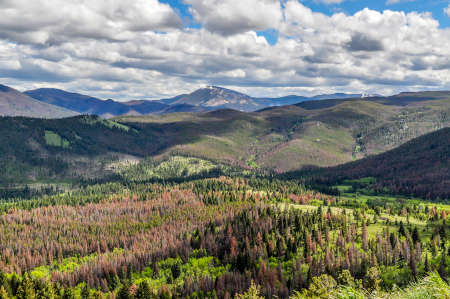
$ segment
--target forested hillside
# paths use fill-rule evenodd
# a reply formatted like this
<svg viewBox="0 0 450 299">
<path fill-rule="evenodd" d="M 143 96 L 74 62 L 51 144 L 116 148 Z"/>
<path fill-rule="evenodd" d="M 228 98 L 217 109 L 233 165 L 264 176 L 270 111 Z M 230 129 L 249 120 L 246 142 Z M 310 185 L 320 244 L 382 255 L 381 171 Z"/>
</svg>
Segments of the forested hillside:
<svg viewBox="0 0 450 299">
<path fill-rule="evenodd" d="M 335 186 L 346 180 L 352 180 L 356 188 L 358 184 L 367 187 L 375 193 L 391 193 L 433 199 L 450 199 L 450 128 L 445 128 L 412 140 L 397 148 L 384 153 L 335 167 L 330 168 L 306 170 L 297 172 L 286 173 L 284 177 L 296 178 L 311 177 L 307 180 L 315 184 L 326 186 Z M 363 179 L 360 183 L 354 180 L 375 177 L 375 181 L 365 185 Z"/>
<path fill-rule="evenodd" d="M 122 117 L 112 120 L 104 120 L 96 116 L 80 116 L 66 119 L 50 120 L 5 117 L 0 119 L 0 146 L 4 154 L 0 158 L 0 163 L 7 171 L 0 174 L 0 183 L 37 182 L 44 180 L 55 180 L 100 177 L 111 174 L 109 164 L 121 161 L 139 160 L 150 156 L 159 161 L 174 155 L 190 156 L 265 173 L 297 170 L 309 166 L 333 166 L 389 150 L 421 135 L 449 126 L 450 100 L 434 100 L 418 102 L 405 106 L 384 105 L 373 101 L 344 99 L 316 109 L 305 109 L 300 106 L 287 106 L 268 109 L 252 113 L 246 113 L 233 110 L 222 110 L 203 113 L 176 113 L 158 116 Z"/>
<path fill-rule="evenodd" d="M 401 294 L 398 288 L 406 288 L 413 282 L 431 274 L 416 290 L 414 285 L 402 292 L 419 292 L 435 295 L 448 291 L 448 285 L 441 280 L 449 278 L 450 254 L 449 206 L 416 200 L 362 199 L 330 196 L 305 189 L 299 182 L 269 179 L 221 176 L 176 183 L 139 183 L 124 179 L 120 182 L 91 185 L 73 192 L 22 200 L 7 198 L 0 201 L 0 295 L 5 298 L 231 298 L 253 286 L 265 298 L 330 298 L 332 293 L 360 294 Z"/>
<path fill-rule="evenodd" d="M 349 0 L 69 0 L 0 0 L 0 80 L 18 90 L 0 84 L 0 299 L 450 299 L 450 89 L 450 37 L 450 0 L 428 1 L 402 0 L 365 1 Z"/>
<path fill-rule="evenodd" d="M 450 125 L 450 99 L 416 102 L 412 105 L 400 106 L 382 104 L 375 101 L 356 99 L 344 100 L 333 100 L 333 105 L 326 105 L 327 100 L 303 103 L 295 106 L 287 106 L 271 108 L 252 113 L 244 113 L 231 110 L 223 110 L 200 114 L 176 114 L 163 116 L 121 117 L 118 121 L 131 124 L 136 123 L 158 125 L 165 131 L 168 138 L 175 132 L 191 138 L 176 141 L 174 146 L 166 147 L 162 153 L 169 156 L 172 152 L 211 159 L 217 161 L 255 169 L 282 172 L 299 169 L 307 165 L 326 166 L 334 166 L 373 154 L 377 154 L 396 147 L 414 138 Z M 306 109 L 308 103 L 325 106 L 314 109 Z"/>
<path fill-rule="evenodd" d="M 419 294 L 425 298 L 445 298 L 450 270 L 450 207 L 444 199 L 447 189 L 444 184 L 448 168 L 449 129 L 445 128 L 413 140 L 396 149 L 337 168 L 324 169 L 336 173 L 335 177 L 320 176 L 311 181 L 292 173 L 282 176 L 253 169 L 218 163 L 212 159 L 184 156 L 180 144 L 188 146 L 203 140 L 205 134 L 214 133 L 217 140 L 232 140 L 239 135 L 242 143 L 265 130 L 270 123 L 273 134 L 284 134 L 286 128 L 301 115 L 310 122 L 328 126 L 352 127 L 355 107 L 354 103 L 311 115 L 303 109 L 286 107 L 250 114 L 229 110 L 198 114 L 180 114 L 138 119 L 105 120 L 94 116 L 81 116 L 58 120 L 19 118 L 1 118 L 2 164 L 6 165 L 0 198 L 0 298 L 233 298 L 245 298 L 251 294 L 266 298 L 413 298 Z M 380 104 L 366 103 L 366 117 Z M 287 136 L 303 136 L 304 126 L 298 125 L 299 131 Z M 341 123 L 339 113 L 344 111 L 348 122 Z M 255 135 L 245 135 L 234 128 L 241 128 Z M 349 174 L 356 173 L 358 177 L 345 177 L 348 165 Z M 384 172 L 379 174 L 366 172 L 379 168 Z M 39 181 L 41 189 L 28 184 Z M 426 174 L 420 173 L 418 165 L 422 166 Z M 211 151 L 202 151 L 207 158 Z M 409 198 L 414 190 L 416 199 Z M 413 183 L 413 189 L 403 189 Z M 340 192 L 326 194 L 328 190 Z"/>
</svg>

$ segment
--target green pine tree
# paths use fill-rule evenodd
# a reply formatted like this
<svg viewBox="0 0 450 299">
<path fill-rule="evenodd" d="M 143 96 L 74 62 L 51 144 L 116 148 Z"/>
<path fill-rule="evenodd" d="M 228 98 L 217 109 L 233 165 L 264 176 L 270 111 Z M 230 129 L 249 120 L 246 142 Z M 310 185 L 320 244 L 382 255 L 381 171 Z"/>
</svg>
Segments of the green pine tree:
<svg viewBox="0 0 450 299">
<path fill-rule="evenodd" d="M 153 297 L 153 294 L 150 288 L 150 286 L 148 282 L 146 281 L 142 281 L 144 282 L 141 282 L 135 296 L 138 299 L 148 299 Z"/>
<path fill-rule="evenodd" d="M 54 299 L 59 298 L 59 295 L 58 297 L 54 288 L 50 282 L 43 282 L 41 286 L 38 288 L 37 293 L 37 298 L 48 299 Z"/>
<path fill-rule="evenodd" d="M 63 294 L 62 299 L 75 299 L 75 295 L 72 289 L 71 288 L 67 288 L 67 290 L 66 288 Z"/>
<path fill-rule="evenodd" d="M 80 294 L 82 299 L 89 299 L 90 295 L 89 287 L 85 284 L 81 289 L 81 290 Z"/>
<path fill-rule="evenodd" d="M 131 299 L 132 297 L 130 293 L 130 287 L 128 283 L 124 283 L 120 288 L 117 294 L 116 298 L 119 299 Z"/>
<path fill-rule="evenodd" d="M 28 273 L 26 273 L 23 278 L 17 290 L 16 298 L 19 299 L 32 299 L 37 298 L 34 287 L 34 284 Z"/>
</svg>

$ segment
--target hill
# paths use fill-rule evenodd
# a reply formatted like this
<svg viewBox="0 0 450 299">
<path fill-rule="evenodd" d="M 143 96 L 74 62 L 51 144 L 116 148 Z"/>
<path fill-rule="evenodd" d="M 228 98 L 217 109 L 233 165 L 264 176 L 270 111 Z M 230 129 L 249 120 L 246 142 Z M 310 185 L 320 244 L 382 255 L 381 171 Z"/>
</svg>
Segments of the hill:
<svg viewBox="0 0 450 299">
<path fill-rule="evenodd" d="M 66 178 L 99 178 L 111 172 L 105 171 L 107 165 L 113 161 L 129 160 L 133 161 L 140 157 L 145 157 L 153 154 L 162 148 L 172 145 L 173 141 L 161 138 L 162 132 L 158 126 L 135 128 L 95 116 L 81 115 L 73 117 L 55 120 L 17 117 L 0 117 L 0 168 L 6 170 L 0 173 L 0 185 L 13 183 L 37 182 L 52 179 L 60 180 Z"/>
<path fill-rule="evenodd" d="M 337 165 L 370 155 L 384 152 L 414 138 L 450 125 L 450 100 L 426 101 L 405 106 L 386 105 L 364 99 L 336 100 L 334 105 L 317 109 L 303 109 L 301 105 L 274 107 L 251 113 L 245 113 L 233 110 L 223 110 L 198 114 L 178 114 L 147 117 L 122 117 L 117 120 L 126 123 L 158 124 L 163 127 L 169 139 L 177 133 L 186 137 L 177 141 L 175 146 L 166 148 L 161 155 L 169 155 L 173 152 L 202 157 L 245 167 L 272 170 L 279 172 L 294 170 L 310 165 L 323 166 Z"/>
<path fill-rule="evenodd" d="M 370 96 L 362 98 L 367 101 L 379 103 L 386 105 L 399 106 L 412 106 L 416 104 L 420 106 L 421 102 L 434 101 L 450 100 L 450 91 L 426 91 L 422 92 L 403 92 L 399 94 L 385 97 L 379 96 Z M 312 100 L 307 100 L 297 103 L 296 105 L 305 109 L 312 110 L 317 109 L 321 109 L 335 106 L 345 101 L 353 101 L 360 100 L 361 96 L 351 97 L 340 97 L 337 95 L 324 98 L 319 96 L 320 101 Z"/>
<path fill-rule="evenodd" d="M 418 102 L 425 101 L 435 100 L 450 99 L 450 91 L 426 91 L 422 92 L 403 92 L 397 95 L 392 95 L 394 96 L 384 98 L 378 97 L 369 98 L 369 100 L 377 101 L 387 105 L 399 105 L 404 106 Z"/>
<path fill-rule="evenodd" d="M 418 102 L 404 106 L 388 105 L 364 99 L 334 100 L 335 105 L 314 109 L 305 109 L 299 105 L 275 107 L 249 113 L 228 109 L 205 112 L 176 113 L 140 116 L 126 115 L 107 121 L 94 116 L 82 116 L 54 121 L 20 118 L 2 118 L 0 128 L 3 165 L 10 168 L 9 173 L 0 175 L 11 182 L 18 178 L 33 180 L 46 177 L 78 176 L 99 177 L 104 175 L 109 160 L 137 160 L 149 156 L 159 160 L 175 155 L 190 156 L 264 172 L 280 172 L 292 171 L 311 166 L 327 167 L 334 166 L 390 150 L 416 137 L 450 126 L 450 100 L 434 100 Z M 61 169 L 61 174 L 50 174 L 48 169 Z M 63 173 L 63 169 L 76 169 L 76 171 Z M 63 167 L 49 166 L 55 164 L 67 166 Z"/>
<path fill-rule="evenodd" d="M 311 183 L 327 186 L 333 186 L 352 179 L 355 185 L 359 184 L 377 193 L 391 193 L 424 198 L 437 198 L 446 199 L 450 198 L 450 171 L 450 128 L 445 128 L 414 139 L 394 149 L 378 155 L 370 156 L 360 160 L 329 168 L 306 170 L 298 172 L 285 173 L 284 177 L 293 178 L 310 177 Z M 375 178 L 375 180 L 360 180 L 365 178 Z M 364 181 L 370 182 L 367 187 Z"/>
<path fill-rule="evenodd" d="M 24 116 L 29 117 L 52 118 L 61 118 L 76 115 L 77 113 L 63 108 L 38 101 L 8 86 L 0 85 L 0 116 Z"/>
</svg>

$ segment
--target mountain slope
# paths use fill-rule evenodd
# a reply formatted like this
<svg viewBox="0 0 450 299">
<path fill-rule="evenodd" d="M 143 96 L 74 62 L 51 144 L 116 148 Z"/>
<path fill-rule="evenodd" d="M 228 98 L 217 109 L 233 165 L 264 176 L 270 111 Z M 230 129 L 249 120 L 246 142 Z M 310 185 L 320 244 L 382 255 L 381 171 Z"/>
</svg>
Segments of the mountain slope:
<svg viewBox="0 0 450 299">
<path fill-rule="evenodd" d="M 253 111 L 258 109 L 260 105 L 257 101 L 249 96 L 232 90 L 214 86 L 208 86 L 208 87 L 197 90 L 189 94 L 178 96 L 172 99 L 164 100 L 172 105 L 186 104 L 194 106 L 198 106 L 213 109 L 227 108 L 232 109 L 246 111 Z"/>
<path fill-rule="evenodd" d="M 371 96 L 362 98 L 366 101 L 379 103 L 384 105 L 399 106 L 403 106 L 420 105 L 421 102 L 450 100 L 450 91 L 427 91 L 423 92 L 404 92 L 396 95 L 384 97 L 380 96 Z M 353 97 L 333 97 L 323 98 L 319 101 L 309 99 L 298 103 L 295 105 L 304 108 L 310 110 L 327 108 L 335 106 L 340 104 L 346 101 L 354 101 L 361 100 L 361 96 Z"/>
<path fill-rule="evenodd" d="M 211 110 L 210 108 L 184 103 L 173 103 L 169 105 L 162 101 L 153 100 L 155 101 L 138 100 L 123 102 L 118 102 L 111 99 L 104 100 L 76 93 L 67 92 L 63 90 L 42 88 L 35 90 L 27 91 L 26 94 L 40 101 L 62 107 L 85 114 L 91 114 L 109 118 L 122 115 L 135 115 L 162 114 L 178 112 L 199 112 Z"/>
<path fill-rule="evenodd" d="M 310 110 L 297 106 L 272 107 L 258 112 L 247 113 L 231 110 L 222 110 L 198 114 L 173 114 L 161 116 L 124 117 L 118 118 L 121 122 L 134 125 L 138 123 L 145 124 L 160 125 L 166 139 L 176 138 L 175 145 L 165 148 L 157 155 L 169 155 L 174 152 L 206 158 L 247 167 L 273 170 L 280 172 L 298 169 L 309 165 L 324 166 L 337 165 L 373 154 L 378 154 L 396 147 L 414 138 L 450 125 L 450 118 L 445 116 L 450 114 L 450 100 L 417 102 L 412 106 L 401 106 L 387 105 L 363 99 L 338 101 L 334 106 Z"/>
<path fill-rule="evenodd" d="M 135 115 L 160 114 L 178 112 L 198 112 L 225 109 L 233 109 L 243 111 L 255 111 L 270 107 L 294 104 L 306 101 L 314 101 L 322 99 L 331 98 L 343 99 L 348 98 L 359 98 L 363 95 L 357 94 L 342 94 L 319 95 L 312 97 L 306 97 L 293 95 L 277 98 L 255 98 L 239 92 L 228 89 L 215 86 L 207 86 L 209 87 L 199 89 L 189 94 L 183 94 L 172 98 L 152 101 L 141 101 L 118 102 L 110 99 L 105 101 L 94 97 L 65 91 L 57 89 L 45 88 L 27 91 L 26 94 L 35 99 L 43 102 L 58 106 L 85 114 L 93 114 L 107 117 L 111 117 L 123 115 Z"/>
<path fill-rule="evenodd" d="M 138 116 L 127 115 L 108 121 L 92 116 L 85 116 L 53 121 L 18 118 L 3 118 L 0 128 L 0 132 L 3 156 L 7 164 L 4 169 L 13 165 L 29 165 L 21 168 L 30 170 L 28 174 L 15 177 L 36 177 L 36 165 L 43 165 L 40 159 L 54 158 L 61 159 L 77 170 L 81 164 L 70 161 L 97 161 L 105 155 L 130 155 L 140 158 L 150 156 L 159 159 L 174 155 L 186 155 L 247 168 L 279 172 L 293 171 L 313 165 L 323 167 L 334 166 L 371 155 L 385 152 L 419 136 L 450 126 L 450 100 L 437 100 L 417 102 L 404 106 L 388 105 L 364 99 L 354 99 L 337 102 L 334 106 L 317 109 L 305 109 L 297 105 L 276 107 L 249 113 L 228 109 L 196 113 L 178 113 Z M 89 173 L 92 165 L 101 165 L 100 161 L 89 164 L 82 170 Z M 18 149 L 23 150 L 23 155 L 19 155 Z M 25 162 L 34 156 L 34 161 Z"/>
<path fill-rule="evenodd" d="M 269 107 L 296 104 L 304 101 L 337 98 L 341 99 L 346 98 L 352 98 L 361 97 L 361 94 L 345 94 L 341 93 L 337 94 L 321 95 L 310 97 L 292 95 L 276 98 L 259 98 L 251 97 L 245 94 L 232 90 L 215 86 L 207 86 L 209 87 L 199 89 L 189 94 L 180 95 L 173 98 L 161 100 L 163 103 L 171 105 L 182 104 L 204 107 L 209 110 L 226 109 L 231 109 L 243 111 L 257 111 Z"/>
<path fill-rule="evenodd" d="M 448 101 L 450 98 L 450 91 L 426 91 L 422 92 L 403 92 L 399 94 L 388 97 L 372 97 L 367 99 L 375 101 L 382 103 L 386 105 L 393 105 L 404 106 L 424 101 L 430 101 L 447 99 Z"/>
<path fill-rule="evenodd" d="M 355 180 L 370 177 L 376 178 L 376 182 L 369 187 L 376 192 L 386 192 L 386 188 L 392 193 L 415 196 L 423 198 L 437 198 L 446 199 L 450 198 L 450 128 L 444 128 L 409 141 L 397 148 L 381 154 L 372 156 L 356 161 L 330 168 L 308 170 L 297 172 L 287 173 L 284 177 L 297 178 L 312 176 L 311 181 L 317 184 L 330 186 L 338 184 L 346 180 Z"/>
<path fill-rule="evenodd" d="M 154 101 L 134 101 L 127 103 L 117 102 L 110 99 L 105 101 L 100 99 L 81 94 L 68 92 L 57 89 L 42 88 L 25 92 L 28 95 L 40 101 L 62 107 L 85 114 L 93 114 L 103 116 L 114 116 L 126 114 L 138 114 L 136 115 L 160 112 L 169 107 L 162 103 Z"/>
<path fill-rule="evenodd" d="M 76 115 L 77 113 L 60 107 L 38 101 L 16 90 L 0 84 L 0 116 L 20 116 L 44 118 L 61 118 Z"/>
</svg>

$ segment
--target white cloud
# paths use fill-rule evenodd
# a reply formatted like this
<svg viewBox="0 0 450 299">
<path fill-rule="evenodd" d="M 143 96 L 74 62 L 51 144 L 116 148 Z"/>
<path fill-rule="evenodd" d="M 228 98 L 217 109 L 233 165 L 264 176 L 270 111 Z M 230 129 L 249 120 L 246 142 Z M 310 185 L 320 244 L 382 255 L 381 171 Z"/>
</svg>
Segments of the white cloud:
<svg viewBox="0 0 450 299">
<path fill-rule="evenodd" d="M 117 40 L 125 40 L 134 32 L 157 30 L 164 30 L 181 27 L 181 21 L 169 5 L 160 3 L 156 0 L 135 0 L 131 1 L 109 0 L 98 1 L 88 0 L 56 0 L 38 1 L 16 0 L 2 0 L 0 4 L 2 15 L 0 19 L 0 37 L 22 43 L 53 44 L 77 38 L 83 38 Z"/>
<path fill-rule="evenodd" d="M 203 23 L 205 27 L 212 32 L 216 32 L 223 35 L 230 35 L 244 32 L 252 30 L 264 30 L 270 28 L 277 28 L 282 19 L 282 14 L 280 2 L 279 0 L 190 0 L 184 1 L 192 6 L 191 11 L 196 21 Z"/>
<path fill-rule="evenodd" d="M 426 89 L 431 87 L 450 88 L 450 59 L 447 52 L 450 47 L 450 30 L 441 28 L 432 15 L 425 13 L 409 13 L 387 10 L 383 12 L 365 9 L 351 15 L 340 13 L 329 16 L 313 11 L 296 0 L 287 1 L 282 9 L 277 1 L 240 1 L 240 7 L 247 9 L 241 13 L 235 12 L 234 2 L 221 1 L 216 8 L 207 9 L 214 0 L 189 0 L 196 12 L 198 21 L 206 24 L 202 29 L 179 28 L 180 20 L 170 7 L 155 0 L 126 2 L 90 0 L 75 6 L 75 0 L 67 2 L 71 9 L 50 8 L 57 0 L 39 1 L 1 1 L 0 36 L 7 37 L 0 40 L 0 80 L 5 84 L 24 89 L 50 86 L 85 93 L 104 98 L 126 99 L 139 98 L 161 98 L 191 91 L 206 84 L 224 85 L 259 96 L 283 95 L 295 93 L 308 94 L 334 92 L 391 92 L 403 90 Z M 278 42 L 273 46 L 255 31 L 274 27 L 279 33 Z M 266 10 L 264 5 L 273 9 Z"/>
<path fill-rule="evenodd" d="M 450 3 L 449 6 L 445 8 L 444 7 L 444 12 L 449 18 L 450 16 Z"/>
</svg>

